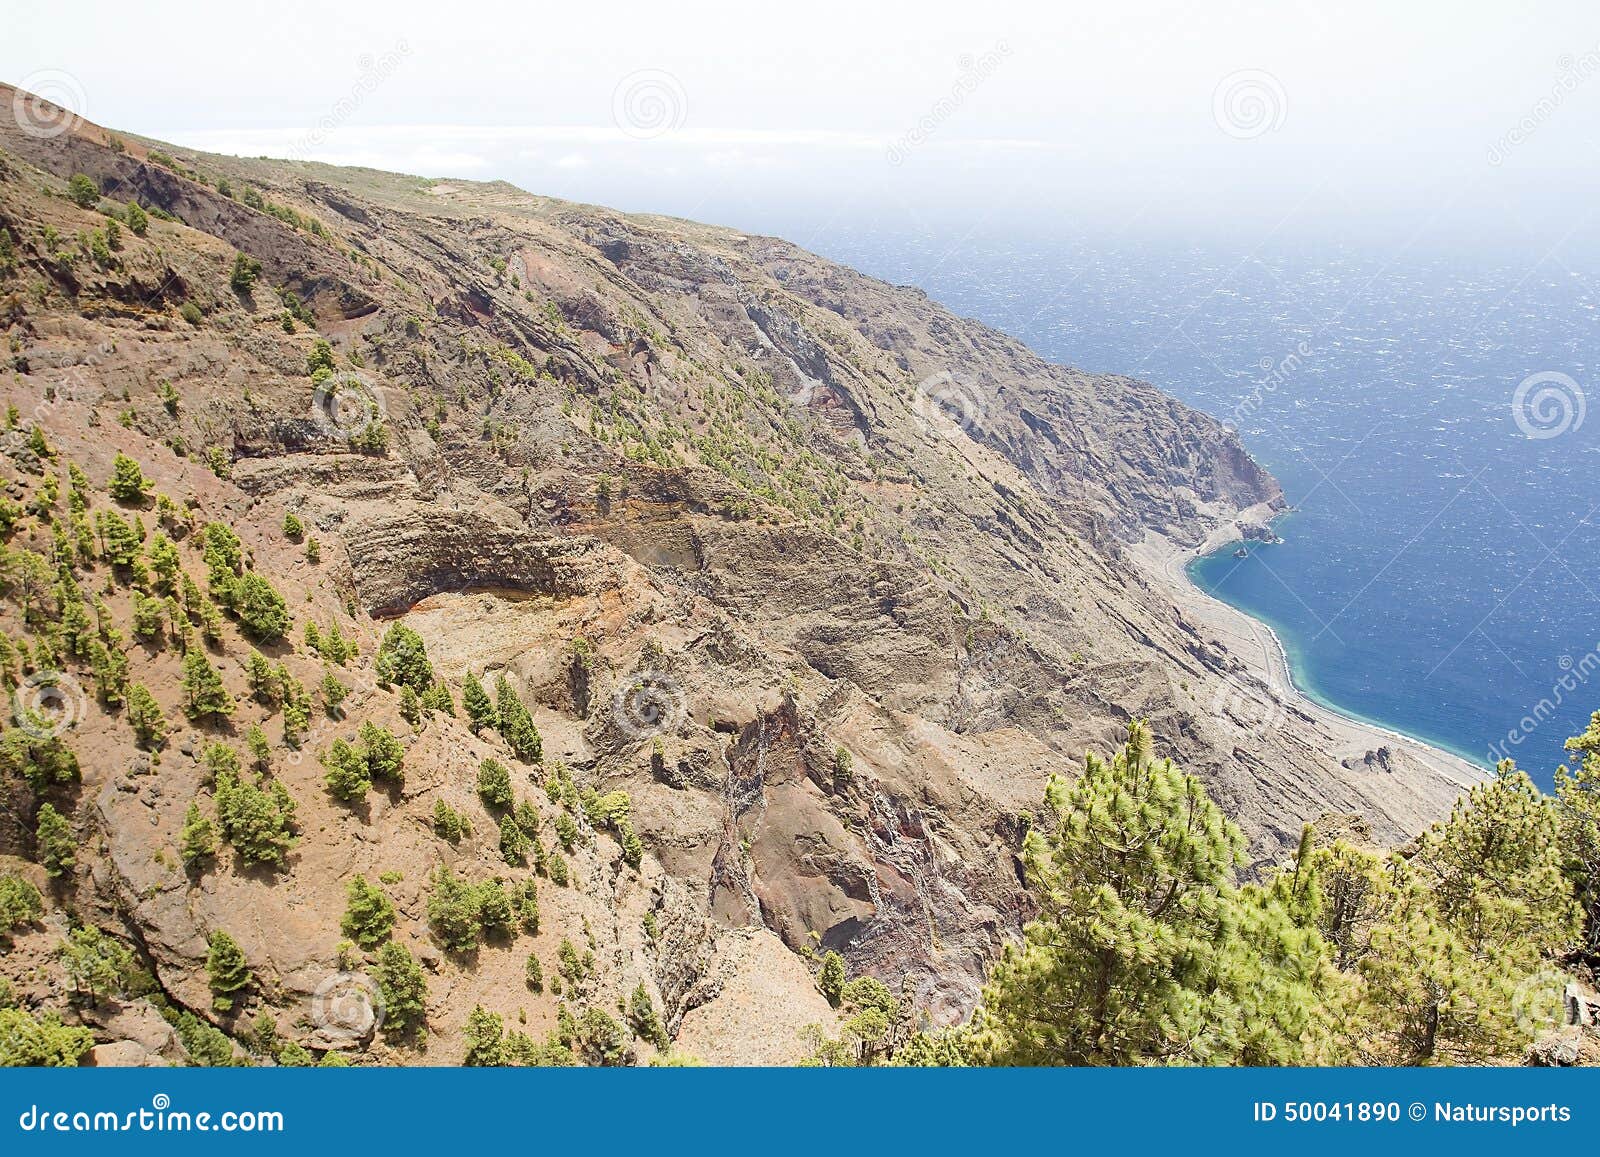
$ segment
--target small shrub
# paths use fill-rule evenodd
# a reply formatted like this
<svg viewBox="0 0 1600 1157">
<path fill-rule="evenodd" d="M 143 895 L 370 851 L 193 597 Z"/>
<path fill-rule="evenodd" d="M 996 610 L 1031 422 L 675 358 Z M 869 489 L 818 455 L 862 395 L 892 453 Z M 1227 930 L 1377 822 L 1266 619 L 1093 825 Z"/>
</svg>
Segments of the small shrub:
<svg viewBox="0 0 1600 1157">
<path fill-rule="evenodd" d="M 364 876 L 356 875 L 347 886 L 347 907 L 341 922 L 341 932 L 367 950 L 374 949 L 390 936 L 396 920 L 396 911 L 393 903 L 383 890 L 368 883 Z"/>
<path fill-rule="evenodd" d="M 477 780 L 477 789 L 480 796 L 491 809 L 504 810 L 513 807 L 513 798 L 509 771 L 503 764 L 491 758 L 486 758 L 481 762 Z"/>
<path fill-rule="evenodd" d="M 213 1007 L 220 1012 L 230 1011 L 241 992 L 248 988 L 252 980 L 243 951 L 232 937 L 224 931 L 216 930 L 210 937 L 206 965 L 209 986 L 214 994 Z"/>
</svg>

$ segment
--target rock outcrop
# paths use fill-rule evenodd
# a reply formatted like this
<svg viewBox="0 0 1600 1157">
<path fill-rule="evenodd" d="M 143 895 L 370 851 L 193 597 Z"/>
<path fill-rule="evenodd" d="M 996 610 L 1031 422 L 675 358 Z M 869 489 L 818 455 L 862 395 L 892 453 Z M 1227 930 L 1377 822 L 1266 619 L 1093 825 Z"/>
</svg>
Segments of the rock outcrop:
<svg viewBox="0 0 1600 1157">
<path fill-rule="evenodd" d="M 1323 812 L 1354 813 L 1391 841 L 1445 812 L 1458 786 L 1381 755 L 1343 768 L 1294 713 L 1257 730 L 1211 708 L 1235 677 L 1225 647 L 1202 636 L 1126 551 L 1151 532 L 1187 545 L 1282 496 L 1229 430 L 1143 383 L 1046 364 L 1014 339 L 777 240 L 543 199 L 508 187 L 195 154 L 86 125 L 48 139 L 0 126 L 0 223 L 16 256 L 0 283 L 12 367 L 4 401 L 98 481 L 119 450 L 139 460 L 159 491 L 239 530 L 257 568 L 286 591 L 298 633 L 274 655 L 314 685 L 322 666 L 298 641 L 301 622 L 336 622 L 362 645 L 346 719 L 378 718 L 406 737 L 406 786 L 354 810 L 326 797 L 316 756 L 351 727 L 327 721 L 276 771 L 301 801 L 302 836 L 288 872 L 266 875 L 226 859 L 197 878 L 172 859 L 185 808 L 205 788 L 201 731 L 178 720 L 160 763 L 137 758 L 114 711 L 80 719 L 82 865 L 53 903 L 90 913 L 136 948 L 163 1000 L 207 1015 L 206 935 L 224 925 L 246 951 L 265 1006 L 314 1047 L 334 1047 L 296 1014 L 337 966 L 344 887 L 354 873 L 390 878 L 404 936 L 429 969 L 430 1061 L 459 1059 L 458 1031 L 476 1003 L 539 1031 L 556 1023 L 556 995 L 523 985 L 527 941 L 461 961 L 429 944 L 425 886 L 439 862 L 478 877 L 503 871 L 492 814 L 472 790 L 480 759 L 506 759 L 549 821 L 540 768 L 517 763 L 499 738 L 441 714 L 411 726 L 370 668 L 379 634 L 396 620 L 419 630 L 444 681 L 505 676 L 532 706 L 547 764 L 561 759 L 584 789 L 628 792 L 645 855 L 636 868 L 607 831 L 585 830 L 572 889 L 546 888 L 536 953 L 572 938 L 596 959 L 583 992 L 604 1004 L 644 983 L 687 1048 L 709 1060 L 780 1061 L 798 1056 L 797 1026 L 832 1016 L 810 985 L 810 961 L 833 949 L 944 1024 L 971 1011 L 988 961 L 1029 915 L 1015 854 L 1045 781 L 1148 717 L 1159 745 L 1201 776 L 1267 860 Z M 87 174 L 112 210 L 135 198 L 157 217 L 105 262 L 76 246 L 106 219 L 61 195 L 74 173 Z M 96 1021 L 100 1064 L 180 1059 L 166 1037 L 124 1013 Z M 437 838 L 428 819 L 439 799 L 469 816 L 475 833 L 457 848 Z M 137 677 L 174 683 L 179 659 L 160 650 L 134 657 Z M 228 637 L 221 667 L 242 701 L 244 640 Z M 327 340 L 338 373 L 313 382 L 306 359 L 315 339 Z M 320 543 L 318 563 L 277 529 L 289 513 Z M 261 264 L 254 287 L 229 286 L 237 253 Z M 8 480 L 31 470 L 19 431 L 4 462 Z M 28 833 L 5 830 L 0 855 L 25 856 Z M 417 1059 L 402 1047 L 364 1041 L 375 1057 Z M 44 959 L 42 926 L 15 960 Z"/>
</svg>

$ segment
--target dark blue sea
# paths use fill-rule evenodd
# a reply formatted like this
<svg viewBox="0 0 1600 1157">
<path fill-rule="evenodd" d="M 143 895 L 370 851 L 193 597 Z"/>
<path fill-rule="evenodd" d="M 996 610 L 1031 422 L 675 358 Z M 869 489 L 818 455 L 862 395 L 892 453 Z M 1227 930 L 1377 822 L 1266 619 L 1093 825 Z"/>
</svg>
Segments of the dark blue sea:
<svg viewBox="0 0 1600 1157">
<path fill-rule="evenodd" d="M 1243 249 L 1066 237 L 1032 240 L 894 228 L 849 230 L 831 226 L 799 241 L 875 276 L 920 287 L 947 306 L 1014 334 L 1051 360 L 1143 378 L 1238 427 L 1250 452 L 1279 478 L 1294 510 L 1278 524 L 1283 544 L 1221 551 L 1190 568 L 1195 583 L 1276 629 L 1301 689 L 1331 707 L 1427 740 L 1484 764 L 1509 755 L 1543 784 L 1600 702 L 1600 417 L 1600 373 L 1600 263 L 1543 247 L 1477 260 L 1408 251 L 1353 252 L 1344 247 Z"/>
</svg>

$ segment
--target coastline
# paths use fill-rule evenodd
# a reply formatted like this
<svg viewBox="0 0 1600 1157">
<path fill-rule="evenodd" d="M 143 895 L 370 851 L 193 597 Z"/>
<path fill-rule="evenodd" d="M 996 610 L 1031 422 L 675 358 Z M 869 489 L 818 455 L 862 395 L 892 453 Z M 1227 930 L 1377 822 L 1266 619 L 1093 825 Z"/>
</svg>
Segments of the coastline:
<svg viewBox="0 0 1600 1157">
<path fill-rule="evenodd" d="M 1330 707 L 1307 694 L 1295 684 L 1286 648 L 1272 627 L 1198 588 L 1186 573 L 1189 561 L 1243 539 L 1237 524 L 1264 525 L 1274 514 L 1266 505 L 1241 512 L 1216 527 L 1198 546 L 1184 547 L 1152 532 L 1130 550 L 1149 579 L 1164 589 L 1183 615 L 1205 634 L 1222 642 L 1233 656 L 1278 699 L 1319 726 L 1329 740 L 1328 756 L 1336 762 L 1361 759 L 1382 746 L 1403 753 L 1461 793 L 1491 777 L 1488 769 L 1468 759 L 1423 740 Z"/>
</svg>

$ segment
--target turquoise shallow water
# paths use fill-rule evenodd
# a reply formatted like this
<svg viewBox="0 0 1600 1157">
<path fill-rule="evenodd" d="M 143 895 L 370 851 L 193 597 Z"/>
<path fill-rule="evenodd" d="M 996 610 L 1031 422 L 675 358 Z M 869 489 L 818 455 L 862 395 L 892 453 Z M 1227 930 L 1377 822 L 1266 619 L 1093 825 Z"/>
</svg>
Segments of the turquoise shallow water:
<svg viewBox="0 0 1600 1157">
<path fill-rule="evenodd" d="M 1474 751 L 1462 745 L 1457 737 L 1442 731 L 1431 731 L 1432 721 L 1413 715 L 1400 719 L 1365 714 L 1336 699 L 1318 684 L 1315 662 L 1328 662 L 1325 651 L 1318 652 L 1316 638 L 1309 649 L 1291 616 L 1275 617 L 1275 607 L 1282 601 L 1272 588 L 1277 580 L 1262 581 L 1271 551 L 1281 544 L 1248 544 L 1249 555 L 1243 561 L 1233 555 L 1238 544 L 1231 544 L 1215 552 L 1192 560 L 1185 571 L 1198 588 L 1263 622 L 1273 630 L 1285 655 L 1295 688 L 1327 709 L 1356 719 L 1421 739 L 1483 766 L 1493 762 L 1483 751 Z M 1292 515 L 1278 525 L 1292 533 Z"/>
<path fill-rule="evenodd" d="M 1279 478 L 1296 512 L 1281 522 L 1282 545 L 1252 545 L 1242 561 L 1225 550 L 1189 568 L 1198 586 L 1272 626 L 1285 647 L 1297 686 L 1335 710 L 1426 740 L 1488 765 L 1508 755 L 1548 785 L 1565 743 L 1600 705 L 1600 468 L 1600 377 L 1600 260 L 1585 261 L 1569 247 L 1551 259 L 1517 252 L 1498 259 L 1409 251 L 1360 252 L 1336 246 L 1247 252 L 1186 246 L 974 233 L 964 236 L 836 225 L 811 246 L 887 280 L 918 285 L 942 303 L 1018 336 L 1051 360 L 1143 378 L 1238 427 L 1247 449 Z"/>
</svg>

